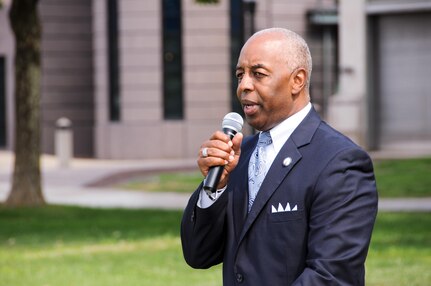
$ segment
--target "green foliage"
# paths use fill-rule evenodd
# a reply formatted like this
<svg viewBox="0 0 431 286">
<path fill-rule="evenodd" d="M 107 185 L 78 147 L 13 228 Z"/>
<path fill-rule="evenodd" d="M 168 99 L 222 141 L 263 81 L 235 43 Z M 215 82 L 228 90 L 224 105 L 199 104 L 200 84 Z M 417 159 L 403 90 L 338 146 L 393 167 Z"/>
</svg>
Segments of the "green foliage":
<svg viewBox="0 0 431 286">
<path fill-rule="evenodd" d="M 422 197 L 431 196 L 431 158 L 423 158 L 419 159 L 389 160 L 375 161 L 375 172 L 378 190 L 380 197 Z"/>
</svg>

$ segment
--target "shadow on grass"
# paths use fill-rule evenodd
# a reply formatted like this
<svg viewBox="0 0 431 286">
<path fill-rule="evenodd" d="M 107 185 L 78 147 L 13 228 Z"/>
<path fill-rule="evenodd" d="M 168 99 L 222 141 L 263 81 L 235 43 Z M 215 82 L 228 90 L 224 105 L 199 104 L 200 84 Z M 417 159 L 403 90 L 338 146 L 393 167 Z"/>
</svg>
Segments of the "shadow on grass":
<svg viewBox="0 0 431 286">
<path fill-rule="evenodd" d="M 20 208 L 10 209 L 0 206 L 0 275 L 5 285 L 149 285 L 153 286 L 166 285 L 221 285 L 221 267 L 214 267 L 209 270 L 193 270 L 186 265 L 182 257 L 179 233 L 182 211 L 106 209 L 97 209 L 61 206 L 49 206 L 41 208 Z M 431 277 L 428 270 L 431 260 L 431 216 L 427 213 L 380 213 L 376 222 L 367 263 L 367 285 L 376 286 L 408 285 L 413 286 L 430 285 Z"/>
<path fill-rule="evenodd" d="M 7 208 L 0 205 L 0 242 L 5 243 L 16 243 L 45 245 L 60 241 L 65 242 L 84 242 L 101 241 L 136 240 L 160 236 L 178 236 L 182 211 L 113 209 L 97 209 L 51 205 L 40 208 Z"/>
<path fill-rule="evenodd" d="M 41 208 L 18 208 L 10 209 L 0 206 L 0 284 L 19 286 L 34 285 L 38 286 L 53 285 L 118 286 L 116 285 L 189 286 L 207 285 L 212 286 L 221 285 L 221 268 L 217 267 L 204 271 L 198 271 L 190 268 L 185 262 L 182 255 L 180 237 L 180 223 L 182 212 L 161 210 L 94 209 L 64 206 L 48 206 Z"/>
</svg>

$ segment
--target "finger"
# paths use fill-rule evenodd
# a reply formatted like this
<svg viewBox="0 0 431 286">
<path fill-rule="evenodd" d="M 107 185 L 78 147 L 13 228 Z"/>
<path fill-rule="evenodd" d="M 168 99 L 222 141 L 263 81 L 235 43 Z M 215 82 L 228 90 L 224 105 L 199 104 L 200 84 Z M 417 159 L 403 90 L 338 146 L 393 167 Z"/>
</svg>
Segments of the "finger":
<svg viewBox="0 0 431 286">
<path fill-rule="evenodd" d="M 209 150 L 212 148 L 208 147 L 201 147 L 201 149 L 199 151 L 198 157 L 206 158 L 210 156 L 212 156 L 210 155 L 214 153 L 213 152 Z"/>
<path fill-rule="evenodd" d="M 235 152 L 236 155 L 239 155 L 241 148 L 240 149 L 242 142 L 243 138 L 243 134 L 240 132 L 236 134 L 232 140 L 232 144 L 233 144 L 232 148 Z"/>
<path fill-rule="evenodd" d="M 231 146 L 234 144 L 230 141 L 230 140 L 226 142 L 221 140 L 215 139 L 214 139 L 206 141 L 204 144 L 203 143 L 200 150 L 199 151 L 199 156 L 204 157 L 218 157 L 223 158 L 227 160 L 232 150 Z M 204 148 L 206 148 L 206 154 L 209 156 L 204 156 Z"/>
<path fill-rule="evenodd" d="M 221 131 L 218 131 L 214 132 L 210 138 L 210 140 L 217 140 L 221 141 L 225 143 L 228 143 L 230 141 L 230 137 L 226 134 Z"/>
<path fill-rule="evenodd" d="M 223 159 L 229 161 L 233 159 L 231 157 L 235 155 L 235 153 L 232 149 L 227 150 L 229 151 L 230 150 L 230 152 L 225 151 L 217 148 L 205 147 L 199 151 L 199 157 L 205 159 L 205 158 L 214 157 Z"/>
<path fill-rule="evenodd" d="M 205 141 L 202 145 L 198 153 L 198 157 L 197 162 L 201 172 L 205 177 L 208 173 L 210 167 L 217 166 L 225 166 L 229 163 L 235 160 L 236 152 L 231 147 L 235 144 L 231 141 L 229 136 L 220 131 L 215 131 L 212 135 L 209 140 Z M 203 151 L 206 147 L 206 152 Z"/>
<path fill-rule="evenodd" d="M 201 172 L 204 176 L 206 176 L 210 168 L 214 166 L 224 166 L 228 164 L 228 161 L 224 159 L 216 157 L 209 157 L 205 158 L 199 158 L 197 161 L 197 163 Z"/>
</svg>

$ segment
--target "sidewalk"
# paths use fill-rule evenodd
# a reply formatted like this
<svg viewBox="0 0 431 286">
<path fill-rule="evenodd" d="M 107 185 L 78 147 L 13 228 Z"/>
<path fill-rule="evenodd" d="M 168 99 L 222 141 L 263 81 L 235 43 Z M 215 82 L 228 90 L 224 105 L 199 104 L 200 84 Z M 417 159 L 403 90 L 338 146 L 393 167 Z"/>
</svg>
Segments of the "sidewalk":
<svg viewBox="0 0 431 286">
<path fill-rule="evenodd" d="M 195 159 L 183 160 L 146 160 L 142 161 L 128 160 L 115 160 L 73 159 L 69 167 L 65 168 L 59 167 L 57 160 L 54 156 L 48 155 L 42 155 L 41 162 L 43 191 L 46 202 L 50 204 L 58 204 L 73 205 L 91 207 L 114 208 L 150 208 L 173 209 L 183 209 L 188 201 L 190 194 L 140 192 L 134 191 L 114 189 L 105 187 L 91 187 L 96 182 L 107 180 L 111 177 L 125 176 L 130 173 L 137 173 L 150 172 L 156 170 L 171 170 L 190 169 L 196 166 Z M 13 168 L 13 153 L 6 151 L 0 151 L 0 202 L 5 201 L 10 190 L 11 179 Z"/>
<path fill-rule="evenodd" d="M 183 209 L 191 194 L 165 193 L 139 192 L 98 186 L 97 182 L 106 181 L 112 178 L 117 178 L 132 173 L 140 173 L 156 171 L 190 169 L 197 168 L 195 159 L 161 160 L 109 160 L 87 159 L 73 159 L 68 168 L 60 168 L 55 156 L 43 155 L 41 160 L 43 184 L 43 190 L 46 201 L 50 204 L 76 205 L 78 206 L 108 208 L 140 208 Z M 424 211 L 431 212 L 431 198 L 422 198 L 380 199 L 379 206 L 379 211 Z M 13 153 L 6 151 L 0 151 L 0 202 L 5 201 L 10 190 L 10 184 L 13 166 Z"/>
</svg>

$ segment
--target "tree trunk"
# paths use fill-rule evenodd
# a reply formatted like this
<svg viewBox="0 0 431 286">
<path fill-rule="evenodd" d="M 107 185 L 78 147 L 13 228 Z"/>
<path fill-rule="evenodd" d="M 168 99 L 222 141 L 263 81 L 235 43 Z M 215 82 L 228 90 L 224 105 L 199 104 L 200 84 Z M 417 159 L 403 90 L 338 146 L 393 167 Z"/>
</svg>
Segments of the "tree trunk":
<svg viewBox="0 0 431 286">
<path fill-rule="evenodd" d="M 16 119 L 15 142 L 15 156 L 14 171 L 11 191 L 5 205 L 16 206 L 36 206 L 45 204 L 42 192 L 41 182 L 40 161 L 40 94 L 41 78 L 40 55 L 41 27 L 37 8 L 38 0 L 13 0 L 9 15 L 11 24 L 15 37 L 16 44 L 15 51 L 15 113 Z"/>
</svg>

